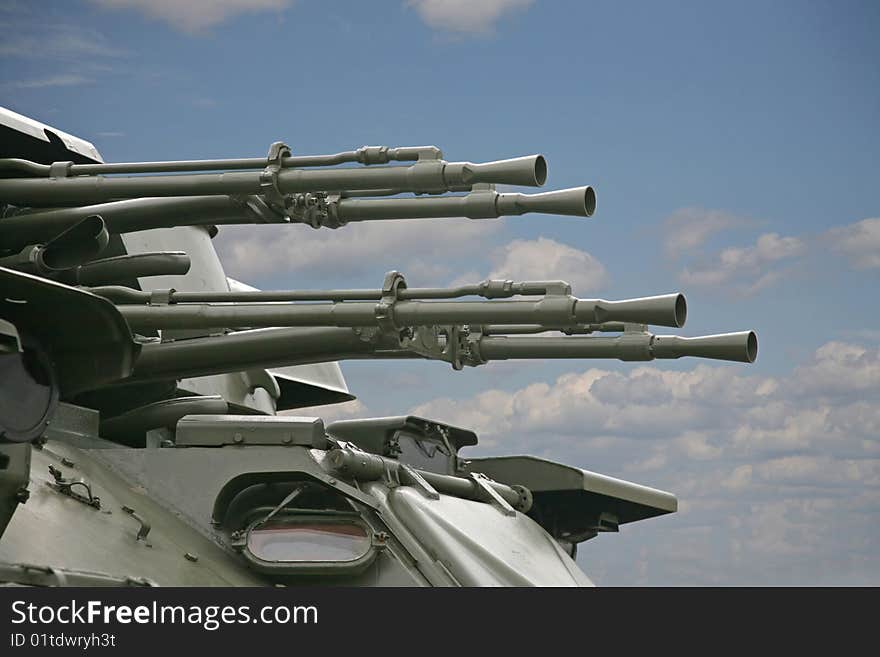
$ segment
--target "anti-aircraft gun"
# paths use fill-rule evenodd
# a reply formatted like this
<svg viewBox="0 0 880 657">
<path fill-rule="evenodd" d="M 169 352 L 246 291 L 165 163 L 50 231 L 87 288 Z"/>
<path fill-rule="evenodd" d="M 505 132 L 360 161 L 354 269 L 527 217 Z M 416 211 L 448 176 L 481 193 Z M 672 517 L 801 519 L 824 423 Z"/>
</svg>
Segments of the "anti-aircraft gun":
<svg viewBox="0 0 880 657">
<path fill-rule="evenodd" d="M 490 280 L 447 288 L 415 288 L 394 270 L 374 289 L 260 291 L 227 278 L 210 242 L 220 226 L 234 224 L 296 224 L 335 229 L 360 221 L 462 217 L 478 220 L 533 212 L 590 217 L 597 201 L 591 186 L 534 194 L 496 192 L 495 185 L 542 186 L 548 165 L 540 154 L 480 164 L 446 161 L 437 147 L 366 147 L 333 155 L 295 156 L 285 144 L 273 143 L 266 158 L 104 164 L 91 144 L 3 109 L 0 160 L 0 581 L 34 584 L 178 585 L 308 583 L 367 585 L 555 585 L 590 584 L 573 560 L 579 543 L 623 524 L 675 511 L 678 502 L 668 493 L 526 455 L 467 459 L 459 451 L 478 442 L 474 432 L 424 418 L 403 416 L 333 422 L 278 413 L 352 399 L 336 362 L 352 359 L 424 359 L 448 362 L 456 370 L 500 359 L 603 358 L 637 361 L 691 356 L 749 363 L 757 357 L 754 331 L 687 338 L 649 333 L 648 326 L 683 327 L 688 310 L 680 293 L 616 301 L 576 298 L 567 282 Z"/>
</svg>

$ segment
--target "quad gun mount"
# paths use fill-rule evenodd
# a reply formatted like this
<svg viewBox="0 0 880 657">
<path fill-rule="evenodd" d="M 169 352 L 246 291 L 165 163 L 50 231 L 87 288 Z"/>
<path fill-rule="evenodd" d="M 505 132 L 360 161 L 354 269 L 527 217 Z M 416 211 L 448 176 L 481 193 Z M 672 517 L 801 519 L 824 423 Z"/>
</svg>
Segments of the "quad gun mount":
<svg viewBox="0 0 880 657">
<path fill-rule="evenodd" d="M 0 582 L 52 583 L 59 568 L 37 572 L 21 563 L 71 564 L 83 571 L 63 574 L 65 581 L 83 583 L 243 584 L 297 583 L 317 576 L 335 584 L 384 585 L 590 584 L 572 560 L 578 543 L 631 522 L 676 511 L 677 500 L 669 493 L 527 455 L 463 459 L 458 450 L 478 443 L 474 432 L 412 415 L 324 422 L 319 418 L 282 415 L 278 412 L 353 400 L 336 362 L 352 359 L 428 359 L 449 363 L 455 370 L 503 359 L 611 359 L 645 361 L 689 356 L 749 363 L 758 355 L 754 331 L 686 338 L 652 333 L 648 326 L 683 327 L 688 313 L 682 293 L 621 300 L 579 298 L 565 281 L 490 280 L 447 288 L 413 288 L 394 270 L 374 289 L 260 291 L 227 278 L 211 242 L 220 225 L 295 224 L 334 229 L 359 221 L 461 217 L 477 220 L 534 213 L 591 217 L 597 202 L 591 186 L 532 194 L 495 190 L 495 185 L 542 186 L 548 166 L 541 154 L 480 164 L 446 161 L 437 147 L 367 147 L 329 155 L 297 156 L 278 141 L 264 158 L 118 163 L 103 163 L 93 146 L 0 107 L 0 173 L 0 537 L 7 529 L 26 539 L 0 542 Z M 52 493 L 17 511 L 42 477 Z"/>
<path fill-rule="evenodd" d="M 495 191 L 494 184 L 540 186 L 548 177 L 545 157 L 534 155 L 486 163 L 446 162 L 437 147 L 365 147 L 332 155 L 294 156 L 286 145 L 276 141 L 266 158 L 125 163 L 34 162 L 15 158 L 0 159 L 0 265 L 7 286 L 29 288 L 43 280 L 56 286 L 47 298 L 75 305 L 90 297 L 131 331 L 123 346 L 127 367 L 110 378 L 83 373 L 83 358 L 54 356 L 56 363 L 75 363 L 78 370 L 57 373 L 72 391 L 151 381 L 167 381 L 267 367 L 363 359 L 419 358 L 447 361 L 456 369 L 502 359 L 555 358 L 614 358 L 627 361 L 692 356 L 752 363 L 757 355 L 757 340 L 753 331 L 689 338 L 650 334 L 648 325 L 683 327 L 688 309 L 681 293 L 617 301 L 576 298 L 565 281 L 490 281 L 450 288 L 411 288 L 399 272 L 388 272 L 381 289 L 293 291 L 198 291 L 140 287 L 136 280 L 187 274 L 191 255 L 178 251 L 126 254 L 107 248 L 117 236 L 157 228 L 235 224 L 298 223 L 335 229 L 353 221 L 450 217 L 489 218 L 535 212 L 590 217 L 597 201 L 591 186 L 529 195 Z M 27 312 L 7 298 L 5 315 L 30 334 L 40 307 L 32 301 Z M 60 295 L 58 286 L 75 286 L 77 295 Z M 414 162 L 405 166 L 382 166 L 394 161 Z M 41 348 L 52 352 L 51 339 Z"/>
</svg>

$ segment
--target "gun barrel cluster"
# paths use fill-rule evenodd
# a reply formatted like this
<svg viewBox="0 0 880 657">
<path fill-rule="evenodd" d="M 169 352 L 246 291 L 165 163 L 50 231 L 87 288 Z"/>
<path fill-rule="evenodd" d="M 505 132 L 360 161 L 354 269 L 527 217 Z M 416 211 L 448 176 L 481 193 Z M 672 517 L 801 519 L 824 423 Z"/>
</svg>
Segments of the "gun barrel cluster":
<svg viewBox="0 0 880 657">
<path fill-rule="evenodd" d="M 688 305 L 680 293 L 625 300 L 579 299 L 566 293 L 571 287 L 560 281 L 511 282 L 498 280 L 450 288 L 407 288 L 401 284 L 394 294 L 386 290 L 350 290 L 299 292 L 176 293 L 171 290 L 157 292 L 167 303 L 149 304 L 150 294 L 117 287 L 93 289 L 113 301 L 134 332 L 192 329 L 231 329 L 228 334 L 144 345 L 133 376 L 138 380 L 199 376 L 251 367 L 300 364 L 351 359 L 435 358 L 470 365 L 505 359 L 605 358 L 636 361 L 693 356 L 739 362 L 753 362 L 757 354 L 757 340 L 753 331 L 691 338 L 652 335 L 646 328 L 648 324 L 683 327 Z M 490 301 L 433 301 L 415 298 L 421 294 L 436 299 L 483 295 Z M 538 300 L 491 300 L 499 296 L 540 295 Z M 595 332 L 619 332 L 619 336 L 574 336 Z M 554 331 L 570 334 L 565 337 L 515 334 L 538 334 Z M 390 271 L 385 281 L 403 280 L 398 273 Z M 305 298 L 333 302 L 298 303 Z M 206 297 L 217 303 L 201 303 Z"/>
<path fill-rule="evenodd" d="M 445 161 L 436 146 L 400 147 L 369 146 L 328 155 L 294 156 L 284 144 L 275 143 L 266 158 L 79 164 L 68 162 L 42 163 L 0 158 L 0 266 L 45 276 L 61 283 L 81 286 L 110 303 L 137 343 L 137 357 L 128 379 L 144 381 L 176 379 L 256 368 L 364 358 L 423 358 L 444 360 L 456 367 L 512 358 L 613 358 L 630 361 L 689 356 L 744 362 L 755 361 L 758 343 L 753 331 L 689 338 L 651 334 L 646 326 L 683 327 L 688 304 L 680 293 L 621 300 L 577 298 L 565 281 L 489 281 L 447 288 L 409 288 L 397 272 L 389 272 L 381 289 L 301 290 L 271 292 L 140 290 L 125 283 L 142 277 L 183 275 L 190 270 L 190 258 L 184 251 L 102 255 L 112 235 L 176 226 L 281 223 L 304 223 L 314 227 L 338 228 L 352 222 L 459 217 L 477 220 L 534 213 L 590 217 L 596 209 L 596 194 L 590 185 L 532 194 L 495 190 L 495 184 L 540 187 L 547 179 L 547 162 L 541 154 L 481 163 Z M 180 338 L 187 331 L 196 331 L 202 337 Z"/>
</svg>

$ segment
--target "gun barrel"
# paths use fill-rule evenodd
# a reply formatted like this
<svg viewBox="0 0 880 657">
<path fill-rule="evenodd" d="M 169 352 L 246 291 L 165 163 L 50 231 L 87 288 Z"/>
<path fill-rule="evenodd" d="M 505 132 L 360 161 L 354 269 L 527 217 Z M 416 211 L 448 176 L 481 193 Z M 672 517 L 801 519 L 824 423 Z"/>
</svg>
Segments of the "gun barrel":
<svg viewBox="0 0 880 657">
<path fill-rule="evenodd" d="M 273 367 L 354 359 L 410 359 L 427 357 L 416 352 L 363 340 L 360 335 L 348 328 L 269 328 L 235 332 L 225 335 L 143 345 L 133 370 L 132 378 L 139 380 L 157 380 L 204 376 L 261 367 Z M 627 333 L 613 337 L 522 337 L 484 336 L 470 344 L 478 363 L 496 360 L 521 359 L 618 359 L 624 361 L 649 361 L 655 358 L 675 358 L 690 356 L 740 362 L 754 362 L 757 355 L 757 339 L 753 330 L 736 333 L 690 338 L 671 336 L 655 336 L 648 333 Z"/>
<path fill-rule="evenodd" d="M 558 327 L 543 325 L 485 325 L 481 327 L 481 332 L 485 335 L 537 334 L 549 332 L 561 332 L 568 335 L 587 334 L 598 332 L 622 332 L 626 330 L 626 324 L 622 322 L 605 322 L 597 324 L 588 324 L 565 327 Z"/>
<path fill-rule="evenodd" d="M 220 225 L 233 224 L 284 223 L 288 220 L 273 211 L 263 210 L 265 205 L 257 195 L 244 199 L 221 195 L 208 196 L 149 197 L 101 203 L 79 207 L 57 208 L 9 216 L 0 221 L 0 243 L 7 249 L 19 249 L 31 244 L 47 242 L 73 225 L 91 215 L 101 215 L 110 233 L 124 233 L 186 225 Z M 481 219 L 535 212 L 588 217 L 595 211 L 596 199 L 593 189 L 589 186 L 536 194 L 500 193 L 486 190 L 463 195 L 432 198 L 409 198 L 375 199 L 342 198 L 331 205 L 332 211 L 342 223 L 375 220 L 462 217 Z"/>
<path fill-rule="evenodd" d="M 546 180 L 547 166 L 543 155 L 534 155 L 487 163 L 447 162 L 440 160 L 426 160 L 407 166 L 314 169 L 280 169 L 267 180 L 264 171 L 107 177 L 95 176 L 76 176 L 49 178 L 17 178 L 0 180 L 0 200 L 7 203 L 36 206 L 78 205 L 130 198 L 179 196 L 254 195 L 265 193 L 267 185 L 283 194 L 303 192 L 360 189 L 370 190 L 391 188 L 420 193 L 440 193 L 480 183 L 494 183 L 531 186 L 541 186 Z"/>
<path fill-rule="evenodd" d="M 339 220 L 343 222 L 396 219 L 463 217 L 474 219 L 493 218 L 536 212 L 561 215 L 589 217 L 594 213 L 596 205 L 595 193 L 591 186 L 580 187 L 537 194 L 501 193 L 493 191 L 476 191 L 463 196 L 451 196 L 435 198 L 343 199 L 338 202 L 336 213 Z"/>
<path fill-rule="evenodd" d="M 665 359 L 690 356 L 721 360 L 752 363 L 757 358 L 757 336 L 752 330 L 743 332 L 687 338 L 676 336 L 655 336 L 648 333 L 623 334 L 615 337 L 515 337 L 491 336 L 480 338 L 477 347 L 481 358 L 488 361 L 511 359 L 538 359 L 611 358 L 626 361 L 648 361 L 657 358 Z"/>
<path fill-rule="evenodd" d="M 270 214 L 263 217 L 258 216 L 242 203 L 227 196 L 193 196 L 191 197 L 141 198 L 103 203 L 88 206 L 64 208 L 23 213 L 7 217 L 0 221 L 0 243 L 5 248 L 20 248 L 29 244 L 46 242 L 73 225 L 91 215 L 99 215 L 103 218 L 110 233 L 124 233 L 186 225 L 256 223 L 270 219 Z"/>
<path fill-rule="evenodd" d="M 537 324 L 557 326 L 622 321 L 678 327 L 683 325 L 685 304 L 683 294 L 673 294 L 625 301 L 607 301 L 600 299 L 579 299 L 566 295 L 548 295 L 536 301 L 517 300 L 513 301 L 398 301 L 383 309 L 375 303 L 358 301 L 331 303 L 198 304 L 142 305 L 119 305 L 119 309 L 134 331 L 165 329 L 199 329 L 233 327 L 261 327 L 306 326 L 359 327 L 384 325 L 388 319 L 398 326 L 421 326 L 455 324 Z"/>
<path fill-rule="evenodd" d="M 196 338 L 165 343 L 143 345 L 131 376 L 139 380 L 162 380 L 204 376 L 252 369 L 325 362 L 366 357 L 375 352 L 375 346 L 363 340 L 349 328 L 270 328 L 235 332 L 224 336 Z"/>
<path fill-rule="evenodd" d="M 254 303 L 306 301 L 380 301 L 384 294 L 382 289 L 287 290 L 276 291 L 254 290 L 235 292 L 181 292 L 171 289 L 161 290 L 167 297 L 169 304 L 210 303 Z M 496 279 L 473 284 L 468 284 L 447 288 L 397 288 L 397 300 L 450 299 L 468 296 L 478 296 L 488 299 L 499 299 L 517 296 L 542 296 L 553 293 L 570 294 L 570 286 L 563 281 L 532 281 L 518 282 Z M 144 291 L 113 285 L 101 285 L 88 290 L 119 305 L 150 305 L 154 293 L 160 290 Z M 621 323 L 619 328 L 604 328 L 599 330 L 618 331 L 624 330 Z"/>
<path fill-rule="evenodd" d="M 69 164 L 67 176 L 133 173 L 173 173 L 203 171 L 260 169 L 270 164 L 267 157 L 203 160 L 163 161 L 84 164 Z M 436 146 L 424 146 L 391 148 L 384 146 L 365 146 L 355 150 L 326 155 L 289 156 L 281 158 L 281 167 L 306 167 L 329 166 L 357 162 L 364 164 L 383 164 L 392 161 L 416 161 L 422 156 L 441 158 L 443 153 Z M 0 160 L 0 171 L 15 171 L 33 177 L 50 177 L 51 165 L 37 163 L 23 159 L 5 158 Z"/>
<path fill-rule="evenodd" d="M 109 242 L 109 234 L 103 219 L 97 215 L 90 215 L 75 223 L 43 245 L 33 245 L 14 256 L 0 258 L 0 265 L 35 273 L 47 274 L 69 270 L 91 260 L 102 252 Z"/>
<path fill-rule="evenodd" d="M 125 281 L 143 277 L 157 276 L 184 275 L 190 271 L 191 260 L 185 252 L 175 251 L 173 252 L 157 252 L 123 255 L 91 261 L 77 268 L 74 273 L 76 284 L 89 286 L 119 284 Z M 135 293 L 140 292 L 127 287 L 121 289 Z"/>
</svg>

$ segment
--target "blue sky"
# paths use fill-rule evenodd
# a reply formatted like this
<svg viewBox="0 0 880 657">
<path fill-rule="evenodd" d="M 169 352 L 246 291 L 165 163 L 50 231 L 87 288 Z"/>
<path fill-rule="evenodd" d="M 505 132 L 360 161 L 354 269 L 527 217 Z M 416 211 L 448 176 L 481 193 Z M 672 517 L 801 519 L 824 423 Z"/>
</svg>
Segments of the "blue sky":
<svg viewBox="0 0 880 657">
<path fill-rule="evenodd" d="M 496 221 L 383 222 L 318 232 L 302 226 L 225 228 L 216 241 L 229 274 L 264 288 L 376 286 L 387 269 L 401 269 L 416 286 L 495 277 L 570 279 L 578 295 L 619 298 L 683 290 L 689 301 L 688 335 L 755 328 L 760 336 L 759 361 L 750 367 L 674 360 L 643 365 L 597 362 L 503 363 L 456 374 L 440 363 L 351 363 L 344 370 L 359 402 L 328 411 L 337 417 L 420 411 L 481 430 L 485 452 L 527 451 L 673 491 L 683 504 L 677 515 L 634 525 L 583 545 L 579 562 L 600 584 L 880 583 L 880 409 L 880 312 L 876 301 L 880 270 L 880 65 L 880 6 L 870 2 L 561 2 L 518 0 L 380 2 L 95 0 L 86 2 L 0 3 L 0 104 L 91 140 L 109 161 L 263 155 L 271 142 L 284 139 L 298 154 L 334 152 L 368 144 L 441 146 L 448 159 L 482 161 L 541 151 L 549 160 L 548 189 L 593 184 L 599 196 L 592 220 L 532 215 Z"/>
</svg>

